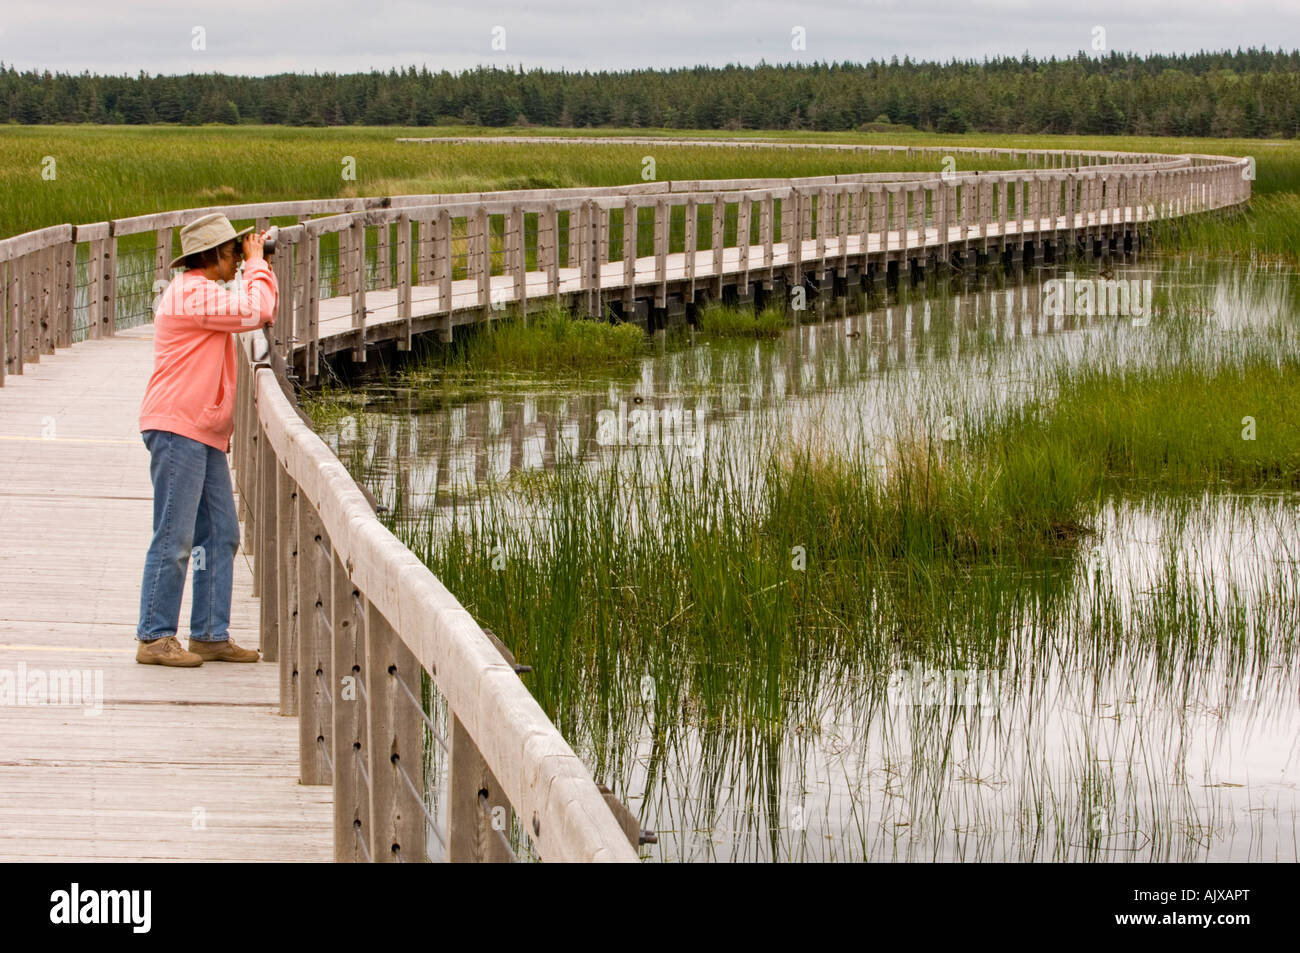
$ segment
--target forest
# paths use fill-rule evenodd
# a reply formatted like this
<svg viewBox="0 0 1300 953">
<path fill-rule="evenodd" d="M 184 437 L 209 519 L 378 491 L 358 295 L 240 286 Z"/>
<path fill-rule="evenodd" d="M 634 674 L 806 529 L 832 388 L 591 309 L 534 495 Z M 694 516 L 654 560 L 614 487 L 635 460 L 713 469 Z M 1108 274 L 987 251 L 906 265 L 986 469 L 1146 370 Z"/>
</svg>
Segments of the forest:
<svg viewBox="0 0 1300 953">
<path fill-rule="evenodd" d="M 22 71 L 0 62 L 0 121 L 25 124 L 260 124 L 305 126 L 448 125 L 716 129 L 720 130 L 893 131 L 904 128 L 943 133 L 962 132 L 1272 138 L 1300 136 L 1300 51 L 1254 49 L 1174 55 L 1106 54 L 1044 59 L 1005 57 L 979 61 L 827 63 L 570 72 L 484 66 L 457 73 L 413 67 L 353 74 L 297 73 L 257 77 L 207 74 L 118 76 Z"/>
</svg>

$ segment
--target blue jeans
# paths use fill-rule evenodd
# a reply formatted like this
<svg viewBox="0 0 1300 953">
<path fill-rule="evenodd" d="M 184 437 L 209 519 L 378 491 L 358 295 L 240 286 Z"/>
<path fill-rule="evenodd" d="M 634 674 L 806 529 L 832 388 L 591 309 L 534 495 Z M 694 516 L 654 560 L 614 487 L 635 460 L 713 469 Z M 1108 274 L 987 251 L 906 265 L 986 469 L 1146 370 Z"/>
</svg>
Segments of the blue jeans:
<svg viewBox="0 0 1300 953">
<path fill-rule="evenodd" d="M 144 567 L 137 638 L 146 642 L 177 634 L 183 586 L 188 563 L 194 557 L 190 640 L 215 642 L 228 640 L 234 559 L 239 545 L 240 531 L 227 460 L 223 451 L 169 431 L 143 430 L 142 438 L 151 455 L 150 472 L 153 488 L 153 534 Z"/>
</svg>

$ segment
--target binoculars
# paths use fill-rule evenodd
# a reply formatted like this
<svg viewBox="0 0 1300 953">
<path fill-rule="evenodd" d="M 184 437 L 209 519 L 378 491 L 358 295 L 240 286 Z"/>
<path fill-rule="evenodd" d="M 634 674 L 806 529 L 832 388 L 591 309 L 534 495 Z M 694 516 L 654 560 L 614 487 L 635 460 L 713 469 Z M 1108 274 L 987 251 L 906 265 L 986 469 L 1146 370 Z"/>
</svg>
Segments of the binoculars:
<svg viewBox="0 0 1300 953">
<path fill-rule="evenodd" d="M 264 240 L 262 249 L 264 257 L 270 257 L 275 251 L 279 228 L 276 226 L 271 226 L 267 231 Z M 237 256 L 242 256 L 243 250 L 242 239 L 236 246 Z"/>
</svg>

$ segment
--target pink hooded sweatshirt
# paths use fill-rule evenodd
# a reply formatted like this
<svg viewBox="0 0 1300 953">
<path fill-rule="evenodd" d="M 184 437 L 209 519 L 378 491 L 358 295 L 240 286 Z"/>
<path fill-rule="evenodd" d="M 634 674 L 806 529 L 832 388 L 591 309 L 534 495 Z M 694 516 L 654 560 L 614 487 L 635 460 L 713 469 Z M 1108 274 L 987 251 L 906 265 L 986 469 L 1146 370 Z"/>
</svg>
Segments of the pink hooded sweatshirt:
<svg viewBox="0 0 1300 953">
<path fill-rule="evenodd" d="M 279 292 L 274 274 L 263 259 L 244 261 L 243 290 L 230 292 L 195 268 L 176 275 L 162 294 L 154 316 L 154 368 L 143 397 L 139 421 L 140 431 L 154 429 L 173 432 L 229 453 L 232 432 L 236 374 L 235 334 L 274 322 Z"/>
</svg>

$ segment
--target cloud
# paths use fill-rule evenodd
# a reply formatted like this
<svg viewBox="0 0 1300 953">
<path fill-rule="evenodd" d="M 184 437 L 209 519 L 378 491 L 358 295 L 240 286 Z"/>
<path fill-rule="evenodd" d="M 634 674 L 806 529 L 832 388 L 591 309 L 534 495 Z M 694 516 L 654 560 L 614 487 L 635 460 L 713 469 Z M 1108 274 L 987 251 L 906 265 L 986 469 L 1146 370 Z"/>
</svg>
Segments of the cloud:
<svg viewBox="0 0 1300 953">
<path fill-rule="evenodd" d="M 548 10 L 520 2 L 429 4 L 400 0 L 315 0 L 311 3 L 230 2 L 226 4 L 141 2 L 122 8 L 101 3 L 9 0 L 0 27 L 0 60 L 23 69 L 121 74 L 215 72 L 261 75 L 283 72 L 351 72 L 416 66 L 457 71 L 481 65 L 571 70 L 616 70 L 713 65 L 887 59 L 895 55 L 925 60 L 974 59 L 1000 55 L 1069 56 L 1091 47 L 1093 27 L 1104 27 L 1108 49 L 1145 53 L 1261 46 L 1300 47 L 1297 1 L 1156 0 L 1142 5 L 1111 0 L 1066 8 L 1023 0 L 977 0 L 957 6 L 926 0 L 723 3 L 712 7 L 684 1 L 575 0 Z M 791 29 L 799 25 L 806 31 L 806 50 L 791 49 Z M 506 49 L 493 49 L 494 27 L 502 29 Z M 194 49 L 195 28 L 204 30 L 205 49 Z"/>
</svg>

